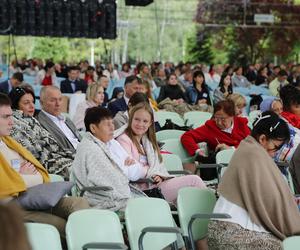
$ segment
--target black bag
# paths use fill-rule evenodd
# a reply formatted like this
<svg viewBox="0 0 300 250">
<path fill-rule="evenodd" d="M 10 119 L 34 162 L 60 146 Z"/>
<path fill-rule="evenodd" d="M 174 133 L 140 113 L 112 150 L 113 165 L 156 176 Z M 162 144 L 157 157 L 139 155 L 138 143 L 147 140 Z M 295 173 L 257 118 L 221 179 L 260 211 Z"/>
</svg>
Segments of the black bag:
<svg viewBox="0 0 300 250">
<path fill-rule="evenodd" d="M 204 180 L 208 181 L 217 178 L 217 169 L 215 168 L 204 168 L 200 170 L 200 177 Z M 216 152 L 209 150 L 208 152 L 208 156 L 204 156 L 198 155 L 195 160 L 196 161 L 197 161 L 200 163 L 207 164 L 211 164 L 216 163 Z"/>
<path fill-rule="evenodd" d="M 149 197 L 156 198 L 158 198 L 165 199 L 162 193 L 160 188 L 158 187 L 156 187 L 151 189 L 145 190 L 142 191 Z"/>
<path fill-rule="evenodd" d="M 171 119 L 166 119 L 166 121 L 163 127 L 161 127 L 161 130 L 174 129 L 179 130 L 188 131 L 192 129 L 192 126 L 180 126 L 174 123 L 173 123 Z"/>
</svg>

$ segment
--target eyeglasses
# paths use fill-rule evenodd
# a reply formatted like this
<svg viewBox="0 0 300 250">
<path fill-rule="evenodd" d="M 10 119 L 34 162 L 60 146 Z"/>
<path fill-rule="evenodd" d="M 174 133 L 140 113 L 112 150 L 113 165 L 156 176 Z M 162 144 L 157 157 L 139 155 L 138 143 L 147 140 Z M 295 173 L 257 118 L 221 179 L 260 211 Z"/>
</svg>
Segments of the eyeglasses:
<svg viewBox="0 0 300 250">
<path fill-rule="evenodd" d="M 276 145 L 273 140 L 269 140 L 269 142 L 273 144 L 273 148 L 268 149 L 268 151 L 273 152 L 279 151 L 283 146 L 285 143 L 281 143 L 280 145 Z"/>
<path fill-rule="evenodd" d="M 214 116 L 213 119 L 217 121 L 222 121 L 223 122 L 227 121 L 232 117 L 228 116 L 230 117 L 220 117 Z"/>
</svg>

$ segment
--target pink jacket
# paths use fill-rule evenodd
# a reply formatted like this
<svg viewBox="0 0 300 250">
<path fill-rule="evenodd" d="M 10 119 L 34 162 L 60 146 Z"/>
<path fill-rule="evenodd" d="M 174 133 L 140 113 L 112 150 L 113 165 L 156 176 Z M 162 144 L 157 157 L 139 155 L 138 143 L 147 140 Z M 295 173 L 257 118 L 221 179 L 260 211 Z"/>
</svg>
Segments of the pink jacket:
<svg viewBox="0 0 300 250">
<path fill-rule="evenodd" d="M 133 142 L 128 136 L 126 133 L 123 133 L 117 138 L 116 139 L 130 156 L 135 160 L 139 163 L 140 157 L 137 147 L 133 144 Z"/>
</svg>

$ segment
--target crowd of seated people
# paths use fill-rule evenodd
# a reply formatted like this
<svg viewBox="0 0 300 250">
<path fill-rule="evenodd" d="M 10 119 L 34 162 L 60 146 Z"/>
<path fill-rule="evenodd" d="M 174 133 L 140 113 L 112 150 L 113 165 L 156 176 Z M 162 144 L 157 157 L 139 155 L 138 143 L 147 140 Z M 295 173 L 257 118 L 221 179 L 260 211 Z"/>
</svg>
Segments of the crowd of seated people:
<svg viewBox="0 0 300 250">
<path fill-rule="evenodd" d="M 96 191 L 85 193 L 84 197 L 75 201 L 66 199 L 79 204 L 60 215 L 63 204 L 57 204 L 58 208 L 53 210 L 51 214 L 44 212 L 26 212 L 26 220 L 44 221 L 57 227 L 64 239 L 64 226 L 70 212 L 80 209 L 91 207 L 123 211 L 129 198 L 147 196 L 146 184 L 133 184 L 139 178 L 150 178 L 154 183 L 151 187 L 159 187 L 165 199 L 176 206 L 177 191 L 182 187 L 191 186 L 198 188 L 206 188 L 204 180 L 211 177 L 204 170 L 200 170 L 200 176 L 192 175 L 178 177 L 170 176 L 163 164 L 160 151 L 156 141 L 154 123 L 160 102 L 168 98 L 176 104 L 199 105 L 214 105 L 212 118 L 198 128 L 188 131 L 181 136 L 182 144 L 190 156 L 195 156 L 198 161 L 215 161 L 201 151 L 197 143 L 206 142 L 209 150 L 215 154 L 222 149 L 235 148 L 236 152 L 226 174 L 222 177 L 219 190 L 221 195 L 214 212 L 229 213 L 233 218 L 227 222 L 219 220 L 211 223 L 209 228 L 208 243 L 213 249 L 221 249 L 228 246 L 239 248 L 246 244 L 244 240 L 232 242 L 231 232 L 235 232 L 240 239 L 250 239 L 248 245 L 256 249 L 276 249 L 286 237 L 300 233 L 298 218 L 295 219 L 295 202 L 277 169 L 273 170 L 274 161 L 285 161 L 290 163 L 296 193 L 300 193 L 300 160 L 296 152 L 300 151 L 300 114 L 298 110 L 300 95 L 298 84 L 300 73 L 296 64 L 293 69 L 256 64 L 243 71 L 239 65 L 235 70 L 224 70 L 222 65 L 211 66 L 209 71 L 202 65 L 159 63 L 150 64 L 141 63 L 138 69 L 132 69 L 128 63 L 119 71 L 115 64 L 103 67 L 98 63 L 94 69 L 85 61 L 76 66 L 64 67 L 65 79 L 60 85 L 56 82 L 57 68 L 49 62 L 36 74 L 41 79 L 39 84 L 43 86 L 39 94 L 41 111 L 36 113 L 35 106 L 36 96 L 30 86 L 22 84 L 26 68 L 14 74 L 7 83 L 0 84 L 1 92 L 9 93 L 10 101 L 0 106 L 1 135 L 1 167 L 11 175 L 13 179 L 5 179 L 4 185 L 11 185 L 11 192 L 3 192 L 4 186 L 0 190 L 1 198 L 15 199 L 17 193 L 24 192 L 29 187 L 44 183 L 49 181 L 48 173 L 58 174 L 68 180 L 72 172 L 77 187 L 90 186 L 107 186 L 112 188 L 107 197 Z M 255 90 L 255 84 L 262 88 L 269 88 L 270 96 L 262 96 L 263 101 L 258 106 L 261 112 L 270 111 L 259 116 L 254 125 L 252 131 L 249 127 L 247 105 L 249 98 L 244 93 L 235 92 L 235 87 Z M 260 192 L 271 192 L 270 199 L 279 203 L 278 207 L 271 207 L 262 200 L 259 204 L 259 209 L 254 211 L 255 202 L 249 190 L 261 178 L 259 169 L 269 177 L 265 186 L 260 186 Z M 79 92 L 86 93 L 86 100 L 78 105 L 75 115 L 72 119 L 62 113 L 62 91 L 69 94 Z M 283 209 L 291 209 L 291 213 L 281 219 L 289 224 L 284 228 L 274 220 L 274 215 Z M 113 82 L 124 78 L 124 84 L 117 89 L 113 99 L 109 101 L 108 89 Z M 251 165 L 250 155 L 245 154 L 253 147 L 253 155 L 262 161 Z M 7 160 L 6 157 L 18 157 L 21 168 L 16 172 L 14 158 Z M 158 98 L 154 99 L 152 95 L 154 88 L 160 88 Z M 253 175 L 247 182 L 242 182 L 237 176 L 246 177 Z M 243 189 L 235 188 L 236 192 L 232 192 L 231 184 L 238 186 L 243 185 Z M 122 127 L 121 133 L 115 134 L 116 127 Z M 286 192 L 286 196 L 276 195 L 275 189 L 279 193 Z M 5 122 L 12 115 L 13 121 Z M 273 98 L 271 89 L 276 90 Z M 238 165 L 247 166 L 242 168 L 238 170 Z M 245 224 L 240 218 L 248 220 Z M 263 162 L 269 163 L 262 168 Z M 39 175 L 32 177 L 22 175 Z M 266 209 L 268 214 L 261 213 Z M 78 132 L 86 129 L 86 133 Z M 5 100 L 5 94 L 0 97 Z M 245 159 L 245 163 L 238 158 Z"/>
</svg>

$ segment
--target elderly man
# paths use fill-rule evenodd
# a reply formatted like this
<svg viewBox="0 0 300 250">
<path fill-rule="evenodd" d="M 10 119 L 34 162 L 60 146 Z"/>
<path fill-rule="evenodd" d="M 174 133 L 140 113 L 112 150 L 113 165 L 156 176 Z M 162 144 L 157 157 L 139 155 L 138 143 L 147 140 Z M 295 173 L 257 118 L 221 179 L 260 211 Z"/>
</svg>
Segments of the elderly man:
<svg viewBox="0 0 300 250">
<path fill-rule="evenodd" d="M 40 113 L 38 114 L 37 118 L 42 126 L 50 133 L 63 148 L 71 150 L 75 152 L 78 144 L 81 139 L 81 137 L 78 131 L 73 123 L 69 118 L 65 118 L 62 114 L 62 96 L 61 92 L 59 88 L 54 86 L 46 86 L 41 89 L 40 96 L 40 101 L 42 109 Z"/>
<path fill-rule="evenodd" d="M 34 156 L 21 145 L 9 136 L 13 125 L 13 114 L 10 100 L 7 95 L 0 93 L 0 202 L 9 202 L 20 196 L 22 192 L 27 192 L 29 188 L 40 184 L 49 182 L 49 176 L 46 170 Z M 51 210 L 47 211 L 31 210 L 27 210 L 23 213 L 25 221 L 37 222 L 51 224 L 55 226 L 58 229 L 63 240 L 63 244 L 65 244 L 65 227 L 68 216 L 73 212 L 80 209 L 89 208 L 87 201 L 82 198 L 72 197 L 63 197 L 58 202 Z"/>
</svg>

